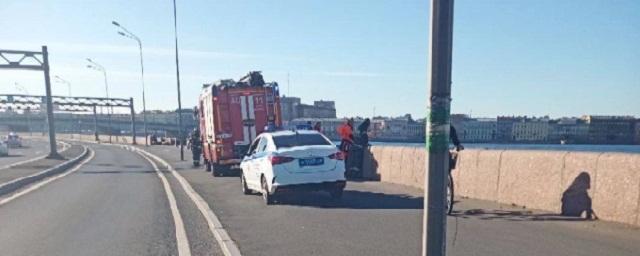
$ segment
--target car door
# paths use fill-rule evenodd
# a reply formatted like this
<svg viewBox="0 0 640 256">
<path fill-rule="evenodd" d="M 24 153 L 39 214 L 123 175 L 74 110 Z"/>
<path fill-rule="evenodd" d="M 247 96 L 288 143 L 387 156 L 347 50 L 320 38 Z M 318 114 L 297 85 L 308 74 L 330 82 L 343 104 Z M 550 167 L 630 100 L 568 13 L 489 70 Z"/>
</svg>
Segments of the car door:
<svg viewBox="0 0 640 256">
<path fill-rule="evenodd" d="M 255 181 L 254 176 L 255 178 L 254 163 L 256 150 L 258 145 L 260 141 L 258 137 L 257 139 L 253 141 L 248 150 L 242 161 L 241 166 L 245 180 L 250 189 L 255 189 Z"/>
<path fill-rule="evenodd" d="M 259 187 L 261 184 L 260 176 L 267 170 L 265 165 L 265 161 L 268 156 L 268 152 L 266 151 L 268 140 L 266 136 L 260 136 L 258 145 L 251 161 L 252 169 L 253 180 Z"/>
</svg>

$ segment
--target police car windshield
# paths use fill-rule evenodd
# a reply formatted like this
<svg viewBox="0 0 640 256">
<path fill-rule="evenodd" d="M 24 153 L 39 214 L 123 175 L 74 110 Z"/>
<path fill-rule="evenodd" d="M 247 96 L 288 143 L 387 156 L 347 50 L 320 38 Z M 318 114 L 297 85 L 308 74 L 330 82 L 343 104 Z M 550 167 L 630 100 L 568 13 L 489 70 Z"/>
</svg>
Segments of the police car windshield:
<svg viewBox="0 0 640 256">
<path fill-rule="evenodd" d="M 286 148 L 300 146 L 325 145 L 331 145 L 331 142 L 326 139 L 326 138 L 319 134 L 295 134 L 293 135 L 282 135 L 273 137 L 274 142 L 277 148 Z"/>
</svg>

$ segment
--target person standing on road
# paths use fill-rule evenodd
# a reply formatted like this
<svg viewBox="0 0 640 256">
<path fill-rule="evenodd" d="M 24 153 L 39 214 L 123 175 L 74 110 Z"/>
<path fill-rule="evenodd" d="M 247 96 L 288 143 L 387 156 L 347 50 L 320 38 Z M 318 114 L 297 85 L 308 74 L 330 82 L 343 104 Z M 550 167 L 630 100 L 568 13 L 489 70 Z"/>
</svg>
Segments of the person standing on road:
<svg viewBox="0 0 640 256">
<path fill-rule="evenodd" d="M 320 123 L 318 120 L 318 123 L 317 121 L 313 127 L 313 131 L 314 130 L 318 132 L 322 133 L 321 121 Z"/>
<path fill-rule="evenodd" d="M 197 167 L 198 166 L 200 165 L 200 157 L 202 153 L 202 143 L 201 143 L 199 130 L 196 127 L 193 132 L 190 135 L 188 143 L 188 148 L 192 151 L 192 155 L 193 165 Z"/>
<path fill-rule="evenodd" d="M 450 132 L 449 137 L 454 146 L 456 147 L 456 151 L 460 151 L 464 149 L 464 147 L 460 142 L 458 137 L 457 132 L 454 126 L 452 125 L 450 125 Z"/>
<path fill-rule="evenodd" d="M 341 139 L 340 150 L 347 154 L 351 146 L 354 142 L 353 131 L 353 119 L 346 119 L 344 123 L 340 126 L 338 127 L 337 131 Z"/>
<path fill-rule="evenodd" d="M 358 139 L 358 144 L 365 146 L 368 144 L 369 140 L 368 136 L 368 132 L 370 125 L 370 120 L 369 118 L 365 118 L 365 119 L 358 127 L 358 136 L 357 141 Z"/>
</svg>

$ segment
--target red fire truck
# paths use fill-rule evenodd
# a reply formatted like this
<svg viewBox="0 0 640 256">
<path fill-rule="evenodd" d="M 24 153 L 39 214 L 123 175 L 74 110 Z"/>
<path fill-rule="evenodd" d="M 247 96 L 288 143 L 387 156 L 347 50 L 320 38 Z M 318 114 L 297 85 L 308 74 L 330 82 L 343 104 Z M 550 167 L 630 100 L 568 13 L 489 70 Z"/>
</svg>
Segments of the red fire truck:
<svg viewBox="0 0 640 256">
<path fill-rule="evenodd" d="M 279 92 L 277 82 L 265 83 L 260 71 L 253 71 L 237 81 L 230 79 L 221 80 L 211 84 L 205 84 L 199 99 L 199 123 L 205 167 L 207 171 L 212 171 L 214 176 L 220 176 L 229 171 L 240 163 L 249 146 L 256 137 L 266 129 L 274 129 L 282 125 Z"/>
</svg>

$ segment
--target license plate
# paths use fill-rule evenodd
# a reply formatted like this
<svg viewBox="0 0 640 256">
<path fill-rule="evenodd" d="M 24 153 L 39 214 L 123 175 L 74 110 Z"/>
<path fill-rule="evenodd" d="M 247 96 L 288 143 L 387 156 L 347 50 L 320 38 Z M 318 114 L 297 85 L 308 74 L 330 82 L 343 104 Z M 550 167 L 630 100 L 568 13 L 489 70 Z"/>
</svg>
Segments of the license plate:
<svg viewBox="0 0 640 256">
<path fill-rule="evenodd" d="M 299 164 L 301 167 L 308 166 L 314 166 L 323 165 L 324 163 L 324 158 L 307 158 L 305 159 L 299 159 Z"/>
</svg>

